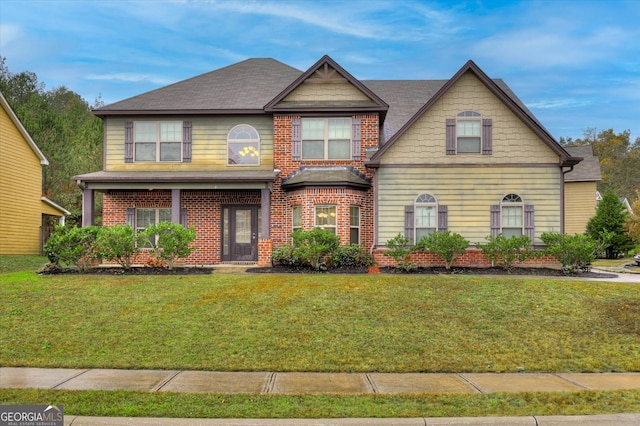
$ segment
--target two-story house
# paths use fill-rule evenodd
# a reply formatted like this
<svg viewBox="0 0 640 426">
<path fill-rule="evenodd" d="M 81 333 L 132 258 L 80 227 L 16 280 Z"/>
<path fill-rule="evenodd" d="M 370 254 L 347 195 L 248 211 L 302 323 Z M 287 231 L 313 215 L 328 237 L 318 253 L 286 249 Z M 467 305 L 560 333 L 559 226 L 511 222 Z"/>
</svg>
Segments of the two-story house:
<svg viewBox="0 0 640 426">
<path fill-rule="evenodd" d="M 401 232 L 415 240 L 434 230 L 449 229 L 476 243 L 491 234 L 528 235 L 539 245 L 542 232 L 564 229 L 564 175 L 582 158 L 570 156 L 549 134 L 502 80 L 489 79 L 471 60 L 449 80 L 423 81 L 391 80 L 359 81 L 326 55 L 304 73 L 272 59 L 251 59 L 97 109 L 95 113 L 104 120 L 104 171 L 74 177 L 83 191 L 83 224 L 92 224 L 95 191 L 103 192 L 103 225 L 127 223 L 140 230 L 163 219 L 196 227 L 196 250 L 186 261 L 191 264 L 215 264 L 229 262 L 269 263 L 273 248 L 289 243 L 292 230 L 320 227 L 340 235 L 341 244 L 357 243 L 379 254 L 387 240 Z"/>
<path fill-rule="evenodd" d="M 43 178 L 42 167 L 50 164 L 19 119 L 1 92 L 0 94 L 0 255 L 34 255 L 41 254 L 44 245 L 55 224 L 64 224 L 66 216 L 72 214 L 51 200 L 43 196 Z"/>
</svg>

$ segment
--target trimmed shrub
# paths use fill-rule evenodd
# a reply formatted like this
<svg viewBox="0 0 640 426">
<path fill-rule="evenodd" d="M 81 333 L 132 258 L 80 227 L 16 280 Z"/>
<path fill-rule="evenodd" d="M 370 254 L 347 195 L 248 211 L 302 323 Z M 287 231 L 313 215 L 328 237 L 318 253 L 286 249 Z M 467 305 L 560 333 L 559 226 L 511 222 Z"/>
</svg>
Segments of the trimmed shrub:
<svg viewBox="0 0 640 426">
<path fill-rule="evenodd" d="M 373 256 L 364 248 L 357 244 L 350 244 L 352 245 L 340 246 L 331 254 L 330 263 L 332 267 L 345 269 L 352 268 L 368 267 L 374 264 Z"/>
<path fill-rule="evenodd" d="M 129 225 L 114 225 L 114 226 L 101 228 L 96 241 L 96 248 L 98 256 L 107 260 L 116 262 L 125 269 L 130 269 L 134 262 L 140 251 L 137 245 L 138 237 L 133 228 Z"/>
<path fill-rule="evenodd" d="M 498 234 L 497 237 L 490 236 L 486 237 L 488 244 L 477 244 L 486 258 L 492 261 L 492 263 L 504 269 L 509 270 L 513 268 L 516 263 L 521 263 L 536 255 L 535 251 L 531 249 L 531 242 L 530 238 L 524 235 L 519 237 L 514 236 L 507 238 L 502 234 Z"/>
<path fill-rule="evenodd" d="M 151 246 L 150 255 L 154 258 L 162 262 L 166 262 L 168 269 L 172 269 L 177 259 L 189 256 L 197 248 L 188 245 L 196 239 L 196 233 L 194 227 L 186 228 L 180 224 L 165 222 L 161 222 L 157 224 L 147 227 L 142 234 L 147 241 Z"/>
<path fill-rule="evenodd" d="M 294 252 L 294 257 L 300 259 L 305 263 L 309 265 L 315 270 L 326 269 L 326 264 L 331 253 L 339 247 L 339 236 L 320 228 L 316 228 L 310 231 L 299 229 L 292 233 Z"/>
<path fill-rule="evenodd" d="M 554 256 L 562 265 L 564 271 L 574 273 L 580 271 L 589 271 L 591 263 L 595 260 L 595 255 L 598 244 L 590 236 L 582 234 L 571 235 L 549 232 L 541 234 L 541 239 L 547 246 L 545 253 Z"/>
<path fill-rule="evenodd" d="M 272 263 L 275 266 L 300 267 L 304 265 L 304 261 L 296 256 L 296 251 L 292 245 L 285 245 L 287 246 L 282 246 L 275 249 L 274 250 L 271 257 Z"/>
<path fill-rule="evenodd" d="M 44 246 L 44 250 L 50 262 L 55 265 L 64 264 L 68 266 L 74 265 L 80 271 L 85 271 L 89 266 L 97 257 L 95 250 L 95 244 L 100 228 L 96 226 L 90 226 L 79 228 L 75 226 L 70 228 L 62 226 L 58 226 L 55 231 L 50 237 Z"/>
<path fill-rule="evenodd" d="M 383 255 L 394 259 L 396 264 L 396 268 L 405 272 L 410 272 L 417 269 L 417 265 L 411 261 L 411 254 L 413 250 L 411 239 L 403 236 L 400 232 L 393 238 L 388 240 L 385 245 L 389 250 L 383 252 Z"/>
<path fill-rule="evenodd" d="M 433 232 L 422 238 L 415 247 L 415 250 L 430 251 L 434 253 L 444 260 L 446 269 L 450 269 L 455 259 L 464 254 L 470 243 L 462 237 L 462 235 L 448 231 L 444 231 L 442 232 Z"/>
</svg>

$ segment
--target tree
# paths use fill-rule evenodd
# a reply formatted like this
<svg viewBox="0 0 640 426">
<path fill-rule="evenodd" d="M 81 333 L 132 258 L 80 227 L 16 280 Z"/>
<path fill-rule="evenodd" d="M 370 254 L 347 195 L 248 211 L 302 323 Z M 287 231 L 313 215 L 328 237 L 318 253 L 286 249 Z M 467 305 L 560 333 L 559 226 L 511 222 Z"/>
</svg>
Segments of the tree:
<svg viewBox="0 0 640 426">
<path fill-rule="evenodd" d="M 92 114 L 90 106 L 77 94 L 63 86 L 47 91 L 44 84 L 31 72 L 11 73 L 5 64 L 5 58 L 0 58 L 0 89 L 22 123 L 49 161 L 49 166 L 43 167 L 43 195 L 61 205 L 73 213 L 68 223 L 76 222 L 81 214 L 82 198 L 81 193 L 71 178 L 75 175 L 100 170 L 102 165 L 103 138 L 102 121 Z M 99 214 L 101 200 L 99 197 L 97 209 Z M 102 102 L 98 99 L 96 103 Z"/>
<path fill-rule="evenodd" d="M 619 196 L 634 200 L 636 196 L 636 190 L 640 183 L 640 137 L 636 138 L 635 142 L 631 143 L 629 129 L 617 134 L 611 129 L 598 131 L 594 128 L 585 129 L 583 138 L 574 139 L 561 137 L 559 141 L 562 145 L 591 145 L 595 156 L 599 158 L 602 175 L 602 179 L 598 184 L 598 188 L 601 193 L 608 192 L 613 192 Z"/>
<path fill-rule="evenodd" d="M 636 190 L 637 196 L 635 201 L 632 205 L 632 214 L 628 215 L 625 223 L 625 227 L 627 234 L 637 245 L 640 244 L 640 190 Z"/>
<path fill-rule="evenodd" d="M 603 196 L 596 209 L 596 214 L 587 222 L 587 234 L 600 243 L 606 257 L 610 259 L 616 258 L 619 254 L 623 254 L 630 250 L 633 246 L 632 240 L 625 232 L 624 226 L 627 216 L 627 212 L 624 205 L 620 200 L 617 195 L 611 192 L 606 192 Z"/>
</svg>

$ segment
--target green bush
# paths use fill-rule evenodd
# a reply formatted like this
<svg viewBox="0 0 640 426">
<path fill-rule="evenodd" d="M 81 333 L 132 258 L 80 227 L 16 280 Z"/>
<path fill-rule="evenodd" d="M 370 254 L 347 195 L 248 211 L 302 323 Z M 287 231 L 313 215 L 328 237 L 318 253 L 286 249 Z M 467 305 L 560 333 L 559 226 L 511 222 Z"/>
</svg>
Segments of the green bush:
<svg viewBox="0 0 640 426">
<path fill-rule="evenodd" d="M 294 252 L 294 257 L 300 259 L 305 263 L 309 265 L 316 270 L 325 269 L 327 261 L 331 253 L 339 247 L 339 237 L 330 232 L 324 230 L 320 228 L 316 228 L 310 231 L 299 229 L 292 233 Z"/>
<path fill-rule="evenodd" d="M 79 228 L 75 226 L 69 228 L 62 226 L 58 226 L 55 231 L 50 237 L 44 246 L 44 250 L 50 262 L 55 265 L 64 264 L 67 266 L 76 266 L 79 271 L 85 271 L 92 262 L 97 258 L 97 254 L 95 250 L 95 243 L 100 228 L 95 226 L 90 226 Z"/>
<path fill-rule="evenodd" d="M 446 269 L 450 269 L 455 259 L 464 254 L 470 243 L 462 237 L 462 235 L 448 231 L 443 231 L 441 232 L 433 232 L 423 237 L 418 243 L 415 248 L 415 250 L 430 251 L 434 253 L 444 260 Z"/>
<path fill-rule="evenodd" d="M 507 238 L 502 234 L 498 234 L 497 237 L 490 236 L 486 237 L 488 244 L 477 244 L 486 258 L 492 261 L 492 263 L 504 269 L 511 270 L 516 263 L 521 263 L 530 258 L 536 255 L 535 251 L 531 249 L 531 242 L 530 238 L 524 235 L 519 237 L 514 236 Z"/>
<path fill-rule="evenodd" d="M 114 225 L 114 226 L 101 228 L 96 241 L 96 248 L 98 256 L 106 259 L 110 261 L 114 261 L 126 269 L 130 269 L 140 251 L 137 244 L 139 238 L 136 234 L 134 229 L 129 225 Z"/>
<path fill-rule="evenodd" d="M 275 249 L 274 250 L 271 257 L 272 263 L 275 266 L 300 267 L 304 265 L 304 261 L 296 256 L 296 251 L 292 245 L 285 245 L 287 246 L 282 246 Z"/>
<path fill-rule="evenodd" d="M 354 268 L 367 267 L 374 264 L 373 256 L 364 248 L 357 244 L 350 244 L 352 245 L 340 246 L 331 254 L 330 263 L 332 267 L 339 268 Z"/>
<path fill-rule="evenodd" d="M 150 253 L 153 258 L 167 263 L 168 268 L 172 269 L 177 259 L 189 256 L 197 248 L 188 245 L 196 239 L 196 233 L 194 227 L 186 228 L 180 224 L 165 222 L 161 222 L 148 227 L 142 232 L 141 236 L 150 244 L 151 248 Z"/>
<path fill-rule="evenodd" d="M 412 244 L 412 239 L 405 237 L 399 232 L 394 238 L 388 240 L 386 244 L 387 249 L 382 255 L 393 258 L 396 264 L 396 268 L 405 272 L 409 272 L 417 269 L 417 265 L 411 261 L 411 256 L 413 249 Z"/>
<path fill-rule="evenodd" d="M 582 234 L 571 235 L 550 232 L 541 234 L 541 239 L 547 246 L 545 253 L 553 256 L 562 264 L 563 270 L 573 273 L 580 271 L 589 271 L 591 264 L 595 258 L 595 254 L 597 250 L 597 243 L 590 236 Z"/>
</svg>

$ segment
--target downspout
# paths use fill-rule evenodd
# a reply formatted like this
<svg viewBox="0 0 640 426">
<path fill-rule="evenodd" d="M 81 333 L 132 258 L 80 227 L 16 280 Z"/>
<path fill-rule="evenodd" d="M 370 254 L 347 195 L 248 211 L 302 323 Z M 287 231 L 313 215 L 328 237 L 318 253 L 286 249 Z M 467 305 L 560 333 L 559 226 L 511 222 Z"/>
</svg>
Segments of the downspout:
<svg viewBox="0 0 640 426">
<path fill-rule="evenodd" d="M 377 197 L 378 189 L 377 168 L 373 168 L 373 192 L 372 196 L 373 200 L 373 235 L 372 244 L 369 252 L 372 256 L 378 240 L 378 208 Z"/>
<path fill-rule="evenodd" d="M 561 176 L 561 213 L 561 226 L 560 233 L 563 234 L 565 233 L 565 217 L 566 213 L 565 208 L 565 175 L 570 172 L 574 169 L 574 164 L 567 170 L 563 170 Z"/>
</svg>

